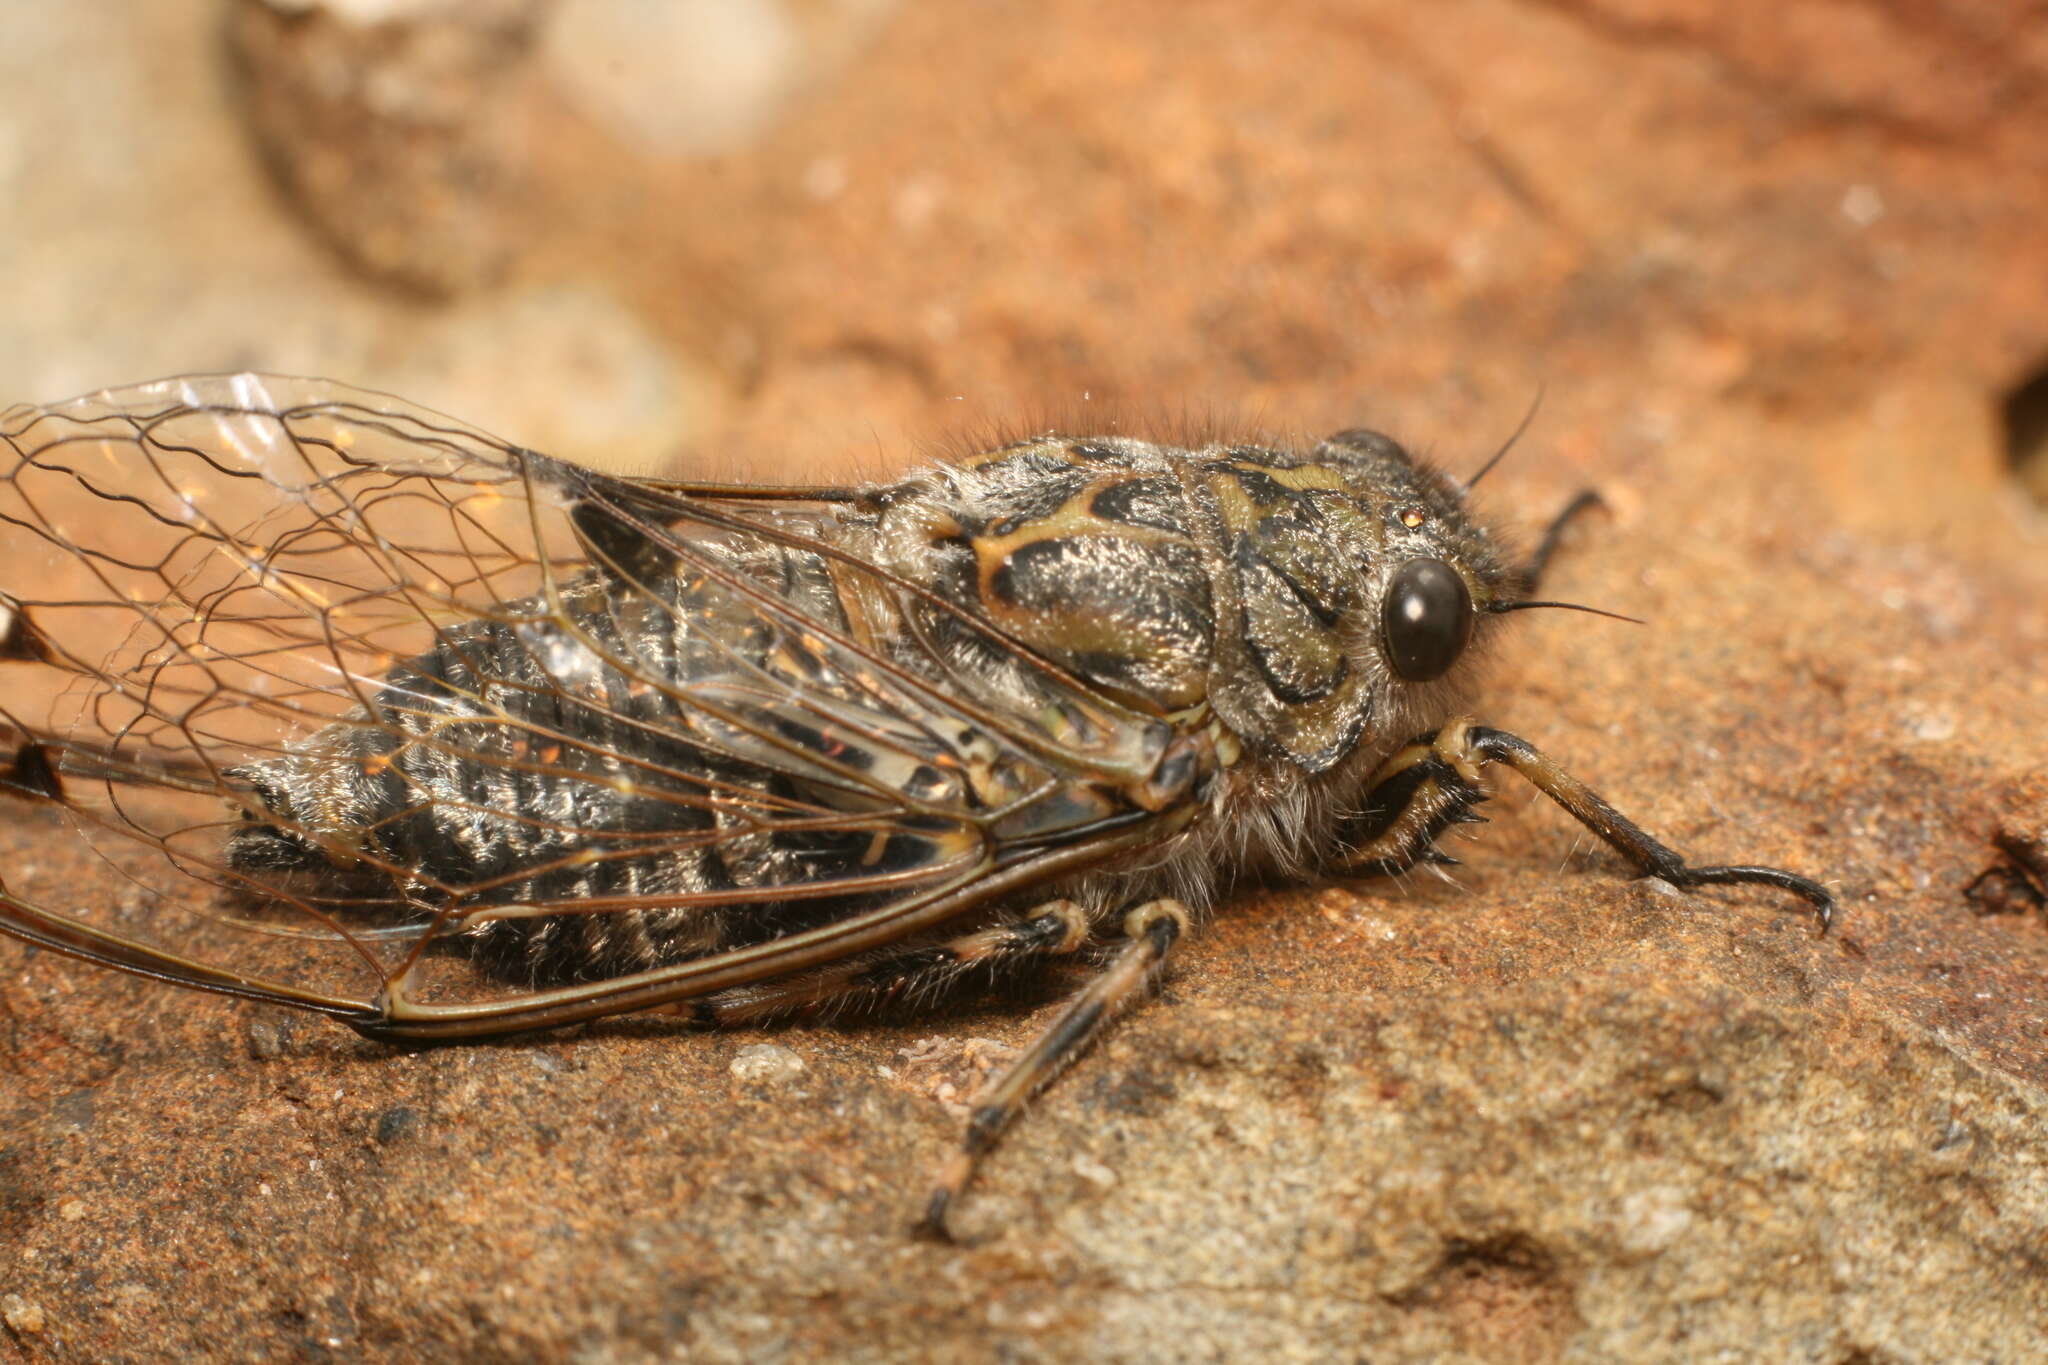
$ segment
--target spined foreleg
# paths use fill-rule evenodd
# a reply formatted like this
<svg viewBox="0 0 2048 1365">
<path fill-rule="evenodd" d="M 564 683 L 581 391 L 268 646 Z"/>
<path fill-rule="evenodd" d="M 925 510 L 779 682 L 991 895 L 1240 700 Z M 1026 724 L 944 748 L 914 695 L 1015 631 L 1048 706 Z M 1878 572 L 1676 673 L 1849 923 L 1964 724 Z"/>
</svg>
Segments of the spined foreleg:
<svg viewBox="0 0 2048 1365">
<path fill-rule="evenodd" d="M 1364 810 L 1342 831 L 1351 848 L 1341 865 L 1362 875 L 1394 874 L 1421 863 L 1453 861 L 1435 849 L 1435 840 L 1453 824 L 1477 820 L 1473 807 L 1486 799 L 1480 772 L 1490 762 L 1511 767 L 1637 867 L 1642 875 L 1658 877 L 1678 887 L 1750 883 L 1776 886 L 1799 895 L 1815 907 L 1821 931 L 1826 933 L 1834 911 L 1834 897 L 1817 882 L 1780 869 L 1742 865 L 1694 866 L 1639 827 L 1528 742 L 1514 735 L 1459 720 L 1404 747 L 1384 764 L 1369 787 Z"/>
</svg>

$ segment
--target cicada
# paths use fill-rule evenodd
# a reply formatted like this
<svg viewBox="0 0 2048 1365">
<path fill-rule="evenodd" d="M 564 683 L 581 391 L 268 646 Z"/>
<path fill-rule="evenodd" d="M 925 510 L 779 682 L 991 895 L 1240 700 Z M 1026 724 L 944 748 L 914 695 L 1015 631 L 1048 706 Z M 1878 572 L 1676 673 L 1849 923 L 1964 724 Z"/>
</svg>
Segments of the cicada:
<svg viewBox="0 0 2048 1365">
<path fill-rule="evenodd" d="M 1488 764 L 1516 770 L 1645 874 L 1679 887 L 1758 882 L 1805 898 L 1825 929 L 1834 901 L 1817 881 L 1765 866 L 1692 865 L 1522 740 L 1469 719 L 1473 655 L 1509 613 L 1535 606 L 1535 562 L 1517 564 L 1467 510 L 1467 490 L 1379 433 L 1349 429 L 1301 450 L 1044 433 L 874 487 L 724 485 L 608 475 L 535 452 L 390 397 L 308 380 L 242 375 L 169 380 L 0 415 L 1 792 L 60 814 L 130 886 L 118 914 L 0 868 L 0 931 L 64 954 L 178 985 L 324 1014 L 375 1039 L 462 1040 L 664 1008 L 713 1026 L 873 1006 L 927 1007 L 1067 959 L 1098 964 L 1084 988 L 981 1096 L 924 1209 L 933 1233 L 1018 1106 L 1152 983 L 1178 942 L 1248 877 L 1392 873 L 1441 860 L 1437 838 L 1476 813 Z"/>
</svg>

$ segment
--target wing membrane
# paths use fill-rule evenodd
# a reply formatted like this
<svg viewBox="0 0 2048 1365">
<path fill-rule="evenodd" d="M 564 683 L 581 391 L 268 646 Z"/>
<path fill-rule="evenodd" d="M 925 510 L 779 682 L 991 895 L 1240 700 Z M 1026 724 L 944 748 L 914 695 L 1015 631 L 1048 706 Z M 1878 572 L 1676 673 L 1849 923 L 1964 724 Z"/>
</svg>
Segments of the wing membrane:
<svg viewBox="0 0 2048 1365">
<path fill-rule="evenodd" d="M 0 736 L 16 756 L 6 791 L 56 808 L 150 899 L 155 938 L 43 908 L 10 878 L 0 894 L 0 930 L 131 971 L 339 1014 L 361 1028 L 480 1032 L 635 1008 L 775 975 L 918 931 L 1021 884 L 1155 837 L 1161 819 L 1114 798 L 1157 764 L 1169 727 L 1094 695 L 966 610 L 876 566 L 838 528 L 846 490 L 728 488 L 608 477 L 529 452 L 399 400 L 318 382 L 242 375 L 174 380 L 1 414 Z M 375 993 L 357 997 L 209 964 L 184 951 L 188 918 L 250 930 L 296 962 L 323 943 L 374 972 Z M 1000 649 L 1038 706 L 1025 716 L 915 647 L 935 619 Z M 431 948 L 483 944 L 501 979 L 478 998 L 444 998 Z"/>
</svg>

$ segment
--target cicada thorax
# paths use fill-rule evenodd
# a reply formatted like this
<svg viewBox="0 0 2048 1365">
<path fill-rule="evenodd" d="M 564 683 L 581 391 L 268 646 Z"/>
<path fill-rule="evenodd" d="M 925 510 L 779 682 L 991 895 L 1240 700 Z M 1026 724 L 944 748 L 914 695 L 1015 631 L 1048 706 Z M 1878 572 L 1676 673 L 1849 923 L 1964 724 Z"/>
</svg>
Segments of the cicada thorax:
<svg viewBox="0 0 2048 1365">
<path fill-rule="evenodd" d="M 1383 548 L 1371 512 L 1337 469 L 1262 449 L 1240 448 L 1201 462 L 1196 472 L 1202 501 L 1210 512 L 1228 569 L 1222 580 L 1235 628 L 1219 637 L 1211 690 L 1212 703 L 1224 720 L 1310 774 L 1324 772 L 1353 752 L 1368 733 L 1382 681 L 1374 664 L 1366 603 L 1370 576 Z"/>
<path fill-rule="evenodd" d="M 1382 602 L 1400 563 L 1446 555 L 1464 566 L 1478 600 L 1501 589 L 1505 560 L 1465 512 L 1460 491 L 1383 436 L 1347 432 L 1300 453 L 1237 443 L 1191 450 L 1118 437 L 1038 436 L 871 494 L 857 530 L 865 554 L 939 590 L 1097 691 L 1165 721 L 1184 742 L 1208 744 L 1203 820 L 1154 862 L 1178 861 L 1182 874 L 1164 885 L 1180 898 L 1202 904 L 1247 865 L 1304 871 L 1332 854 L 1337 823 L 1378 764 L 1404 739 L 1451 716 L 1469 693 L 1463 669 L 1418 687 L 1393 676 L 1379 631 Z M 936 620 L 918 632 L 934 654 L 995 703 L 1028 714 L 1040 705 L 1030 679 L 1014 677 L 989 638 Z M 1163 884 L 1142 880 L 1118 893 L 1151 894 Z"/>
<path fill-rule="evenodd" d="M 874 550 L 888 565 L 983 615 L 1004 633 L 1101 691 L 1158 716 L 1187 710 L 1205 699 L 1215 629 L 1208 563 L 1198 542 L 1177 471 L 1162 448 L 1136 441 L 1044 439 L 1013 445 L 938 471 L 875 495 Z M 999 642 L 954 623 L 933 621 L 935 647 L 1004 674 Z"/>
<path fill-rule="evenodd" d="M 1377 596 L 1391 560 L 1451 541 L 1481 579 L 1496 571 L 1498 558 L 1465 519 L 1455 492 L 1392 445 L 1371 455 L 1326 443 L 1305 456 L 1247 444 L 1190 451 L 1131 439 L 1046 436 L 990 452 L 874 495 L 873 552 L 902 572 L 929 582 L 1105 693 L 1161 715 L 1210 715 L 1259 753 L 1315 775 L 1356 752 L 1392 690 L 1374 635 Z"/>
</svg>

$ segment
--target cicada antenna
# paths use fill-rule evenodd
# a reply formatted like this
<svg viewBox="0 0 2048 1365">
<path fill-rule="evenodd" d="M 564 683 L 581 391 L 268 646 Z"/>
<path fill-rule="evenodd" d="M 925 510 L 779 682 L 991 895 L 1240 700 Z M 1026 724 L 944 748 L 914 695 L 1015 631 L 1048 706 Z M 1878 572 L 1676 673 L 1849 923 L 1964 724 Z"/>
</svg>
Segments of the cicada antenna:
<svg viewBox="0 0 2048 1365">
<path fill-rule="evenodd" d="M 1528 430 L 1541 406 L 1545 392 L 1544 385 L 1540 381 L 1530 404 L 1518 425 L 1496 452 L 1485 462 L 1477 472 L 1464 481 L 1464 489 L 1468 492 L 1479 484 L 1483 478 L 1495 468 Z"/>
<path fill-rule="evenodd" d="M 1492 603 L 1483 609 L 1488 613 L 1493 614 L 1538 608 L 1561 609 L 1582 612 L 1639 625 L 1648 624 L 1645 620 L 1608 610 L 1577 603 L 1543 600 L 1521 600 Z"/>
</svg>

